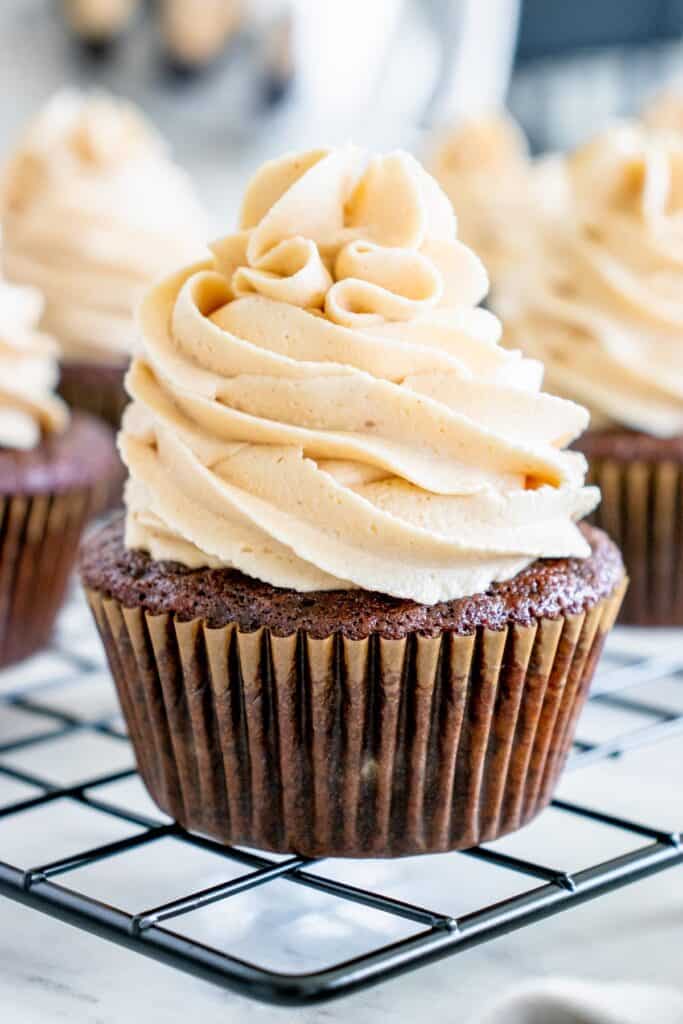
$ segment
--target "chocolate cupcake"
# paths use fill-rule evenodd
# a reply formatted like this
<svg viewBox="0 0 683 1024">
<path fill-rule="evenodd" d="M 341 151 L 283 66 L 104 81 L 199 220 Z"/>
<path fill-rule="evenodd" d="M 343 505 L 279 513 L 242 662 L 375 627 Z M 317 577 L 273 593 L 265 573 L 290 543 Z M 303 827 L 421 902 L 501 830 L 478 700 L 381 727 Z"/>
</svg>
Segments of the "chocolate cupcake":
<svg viewBox="0 0 683 1024">
<path fill-rule="evenodd" d="M 683 271 L 680 254 L 683 237 L 683 139 L 624 123 L 615 127 L 567 159 L 568 199 L 564 227 L 555 229 L 546 250 L 545 266 L 507 280 L 505 289 L 496 293 L 496 309 L 504 318 L 510 339 L 546 365 L 546 385 L 551 391 L 587 405 L 592 413 L 591 430 L 576 444 L 590 459 L 590 480 L 600 486 L 604 499 L 593 520 L 610 531 L 622 550 L 633 583 L 624 605 L 623 622 L 636 625 L 683 625 L 683 379 L 681 349 L 683 322 Z"/>
<path fill-rule="evenodd" d="M 59 394 L 70 407 L 83 410 L 115 427 L 119 425 L 128 400 L 124 382 L 127 369 L 125 365 L 103 365 L 86 361 L 71 361 L 62 363 L 59 375 Z"/>
<path fill-rule="evenodd" d="M 104 417 L 117 428 L 127 400 L 122 380 L 137 340 L 132 310 L 147 286 L 164 271 L 204 252 L 205 218 L 187 177 L 172 164 L 159 137 L 132 106 L 102 94 L 86 95 L 68 91 L 54 97 L 27 130 L 6 170 L 4 181 L 3 230 L 3 267 L 9 280 L 38 288 L 46 298 L 42 327 L 59 342 L 62 368 L 61 392 L 71 406 Z"/>
<path fill-rule="evenodd" d="M 36 651 L 47 642 L 76 558 L 81 532 L 93 511 L 100 508 L 116 463 L 113 437 L 108 427 L 80 413 L 70 417 L 66 405 L 51 392 L 57 377 L 54 342 L 34 329 L 41 312 L 41 298 L 35 291 L 0 285 L 0 508 L 0 668 Z"/>
<path fill-rule="evenodd" d="M 129 472 L 125 529 L 120 518 L 91 538 L 83 551 L 82 574 L 119 692 L 143 777 L 155 801 L 187 827 L 223 840 L 312 855 L 389 856 L 465 847 L 516 828 L 547 804 L 566 755 L 600 650 L 626 585 L 620 556 L 608 538 L 575 525 L 599 501 L 596 489 L 584 487 L 585 459 L 564 447 L 588 424 L 584 409 L 541 392 L 539 367 L 498 345 L 500 324 L 478 305 L 488 289 L 483 265 L 456 237 L 453 209 L 434 181 L 404 152 L 371 159 L 350 147 L 292 155 L 265 165 L 246 190 L 240 231 L 213 244 L 213 260 L 189 268 L 151 289 L 139 312 L 145 354 L 135 359 L 126 381 L 134 403 L 125 412 L 120 447 Z"/>
</svg>

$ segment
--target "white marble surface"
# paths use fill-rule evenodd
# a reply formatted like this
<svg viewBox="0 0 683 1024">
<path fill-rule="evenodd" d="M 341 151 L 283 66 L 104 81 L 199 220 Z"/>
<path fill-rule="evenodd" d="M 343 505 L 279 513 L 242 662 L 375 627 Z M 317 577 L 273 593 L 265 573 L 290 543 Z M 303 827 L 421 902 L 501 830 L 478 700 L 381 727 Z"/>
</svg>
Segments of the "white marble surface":
<svg viewBox="0 0 683 1024">
<path fill-rule="evenodd" d="M 20 1024 L 67 1020 L 76 1024 L 111 1024 L 124 1020 L 182 1024 L 190 1012 L 207 1024 L 252 1020 L 268 1022 L 296 1019 L 308 1024 L 353 1018 L 368 1024 L 421 1019 L 427 1008 L 433 1020 L 465 1021 L 495 992 L 526 978 L 556 974 L 680 984 L 680 936 L 683 923 L 683 870 L 676 869 L 545 922 L 347 999 L 309 1010 L 283 1010 L 249 1002 L 76 930 L 9 901 L 0 899 L 0 1020 Z M 412 933 L 414 926 L 282 881 L 213 906 L 177 921 L 176 930 L 284 972 L 320 967 Z M 456 855 L 390 862 L 327 862 L 315 870 L 425 906 L 457 915 L 531 887 L 529 880 Z M 683 735 L 660 745 L 566 775 L 561 789 L 565 796 L 666 829 L 682 828 Z M 166 838 L 155 845 L 64 876 L 64 884 L 131 910 L 140 910 L 243 873 L 244 868 Z M 13 818 L 0 820 L 0 859 L 24 868 L 128 835 L 136 828 L 64 801 Z M 550 810 L 525 831 L 500 842 L 505 850 L 570 872 L 632 849 L 642 841 Z M 118 714 L 107 670 L 94 673 L 86 686 L 69 681 L 70 665 L 54 654 L 46 654 L 0 676 L 0 696 L 29 686 L 34 700 L 87 721 Z M 125 767 L 131 762 L 127 743 L 87 733 L 0 756 L 0 762 L 68 784 Z M 646 724 L 640 715 L 591 707 L 582 721 L 581 737 L 599 740 Z M 60 637 L 67 647 L 77 639 L 80 652 L 99 657 L 99 642 L 78 601 L 63 616 Z M 623 633 L 616 639 L 619 649 L 679 652 L 683 640 L 675 634 Z M 159 816 L 137 780 L 124 780 L 97 791 L 104 798 Z M 0 705 L 0 745 L 23 737 L 35 723 L 21 710 Z M 649 696 L 668 707 L 683 709 L 683 678 L 670 678 L 648 685 Z M 0 777 L 0 805 L 32 794 L 32 788 Z"/>
</svg>

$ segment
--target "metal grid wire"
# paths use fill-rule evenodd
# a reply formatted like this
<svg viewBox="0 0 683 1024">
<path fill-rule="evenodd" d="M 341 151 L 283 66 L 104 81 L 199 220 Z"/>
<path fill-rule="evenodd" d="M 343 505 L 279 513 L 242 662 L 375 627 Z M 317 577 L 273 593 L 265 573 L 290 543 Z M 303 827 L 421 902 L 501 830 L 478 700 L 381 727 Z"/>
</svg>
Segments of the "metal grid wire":
<svg viewBox="0 0 683 1024">
<path fill-rule="evenodd" d="M 485 846 L 445 857 L 474 859 L 495 870 L 534 880 L 524 891 L 459 916 L 433 910 L 337 879 L 323 868 L 324 862 L 297 857 L 280 858 L 238 848 L 225 848 L 122 801 L 111 800 L 105 790 L 136 776 L 133 767 L 123 767 L 67 784 L 44 757 L 48 748 L 98 738 L 133 760 L 124 726 L 114 707 L 88 713 L 88 695 L 106 673 L 96 637 L 81 599 L 75 595 L 51 650 L 30 664 L 0 675 L 0 720 L 8 713 L 22 716 L 22 735 L 0 743 L 0 779 L 31 795 L 0 805 L 0 824 L 19 834 L 31 812 L 61 802 L 126 825 L 126 836 L 36 864 L 7 864 L 0 835 L 0 894 L 223 987 L 271 1003 L 302 1005 L 337 997 L 487 941 L 674 865 L 683 864 L 683 838 L 680 832 L 669 832 L 564 799 L 555 799 L 553 809 L 592 828 L 606 827 L 634 839 L 636 848 L 573 873 Z M 183 934 L 183 921 L 212 904 L 235 907 L 235 897 L 284 881 L 339 901 L 386 914 L 412 926 L 410 934 L 329 966 L 294 973 L 275 970 Z M 600 740 L 577 739 L 568 767 L 571 771 L 683 732 L 683 702 L 676 708 L 658 705 L 639 694 L 644 685 L 666 678 L 683 686 L 683 642 L 662 646 L 659 654 L 638 654 L 618 642 L 611 647 L 593 688 L 592 705 L 635 714 L 643 724 Z M 224 867 L 224 881 L 196 889 L 189 883 L 182 897 L 131 911 L 79 891 L 78 872 L 101 864 L 111 871 L 111 862 L 142 848 L 158 852 L 154 873 L 164 876 L 164 841 L 170 838 L 192 850 L 212 853 Z M 79 694 L 77 715 L 59 697 L 66 692 Z"/>
</svg>

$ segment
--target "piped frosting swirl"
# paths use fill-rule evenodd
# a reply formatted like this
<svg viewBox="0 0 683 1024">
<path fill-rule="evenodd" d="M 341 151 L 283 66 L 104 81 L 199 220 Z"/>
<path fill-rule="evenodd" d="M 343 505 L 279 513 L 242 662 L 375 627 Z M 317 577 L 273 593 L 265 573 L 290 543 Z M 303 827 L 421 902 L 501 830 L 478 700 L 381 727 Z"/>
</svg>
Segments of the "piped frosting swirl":
<svg viewBox="0 0 683 1024">
<path fill-rule="evenodd" d="M 472 248 L 484 262 L 495 286 L 499 277 L 528 261 L 536 227 L 535 169 L 524 134 L 513 118 L 503 112 L 496 111 L 486 115 L 463 120 L 434 139 L 429 167 L 453 204 L 458 218 L 459 235 L 465 244 Z"/>
<path fill-rule="evenodd" d="M 59 340 L 63 359 L 125 364 L 137 341 L 132 312 L 146 287 L 161 274 L 183 262 L 205 254 L 206 220 L 185 173 L 171 163 L 160 137 L 132 106 L 102 94 L 86 95 L 66 90 L 53 98 L 29 128 L 3 175 L 3 263 L 7 279 L 39 288 L 47 300 L 42 326 Z"/>
<path fill-rule="evenodd" d="M 351 147 L 288 156 L 264 165 L 247 188 L 239 231 L 213 244 L 213 260 L 186 269 L 152 289 L 141 306 L 140 325 L 145 352 L 133 362 L 127 381 L 133 401 L 126 414 L 119 445 L 129 469 L 127 545 L 192 566 L 231 566 L 274 585 L 305 591 L 359 587 L 430 604 L 485 590 L 493 580 L 507 579 L 539 556 L 586 556 L 589 550 L 575 523 L 597 503 L 597 491 L 585 487 L 583 456 L 562 450 L 588 425 L 584 409 L 541 392 L 541 366 L 499 346 L 500 323 L 478 305 L 487 290 L 487 276 L 478 258 L 457 239 L 453 208 L 433 179 L 406 152 L 373 158 Z"/>
<path fill-rule="evenodd" d="M 16 287 L 0 280 L 0 448 L 31 449 L 37 446 L 45 434 L 61 432 L 69 421 L 67 407 L 54 393 L 58 375 L 56 359 L 57 347 L 53 340 L 37 330 L 43 306 L 41 295 L 33 289 Z"/>
<path fill-rule="evenodd" d="M 511 340 L 545 363 L 549 389 L 589 406 L 595 426 L 617 424 L 662 437 L 683 435 L 683 136 L 648 132 L 635 124 L 617 125 L 567 159 L 568 200 L 564 225 L 555 230 L 544 267 L 506 282 L 506 290 L 496 292 L 496 310 L 503 316 Z"/>
</svg>

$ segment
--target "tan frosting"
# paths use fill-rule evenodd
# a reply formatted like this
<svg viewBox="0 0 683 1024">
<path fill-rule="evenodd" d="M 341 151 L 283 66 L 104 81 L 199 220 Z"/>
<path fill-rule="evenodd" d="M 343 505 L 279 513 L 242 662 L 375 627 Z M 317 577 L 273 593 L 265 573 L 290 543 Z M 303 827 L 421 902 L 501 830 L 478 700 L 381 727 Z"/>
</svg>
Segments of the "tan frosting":
<svg viewBox="0 0 683 1024">
<path fill-rule="evenodd" d="M 677 88 L 673 87 L 658 94 L 642 112 L 642 119 L 647 128 L 653 131 L 666 133 L 673 132 L 683 136 L 683 83 Z"/>
<path fill-rule="evenodd" d="M 567 160 L 571 194 L 564 230 L 556 232 L 553 247 L 544 269 L 508 282 L 506 290 L 495 297 L 512 341 L 545 363 L 547 387 L 590 407 L 595 425 L 619 424 L 663 437 L 683 434 L 683 138 L 646 133 L 633 124 L 618 125 Z"/>
<path fill-rule="evenodd" d="M 151 290 L 140 309 L 144 355 L 135 359 L 127 379 L 133 402 L 125 416 L 119 447 L 129 468 L 127 544 L 193 566 L 232 566 L 257 579 L 302 591 L 354 586 L 431 603 L 477 592 L 543 556 L 585 556 L 589 550 L 574 522 L 595 507 L 598 492 L 585 486 L 583 457 L 562 449 L 588 425 L 586 410 L 540 392 L 542 367 L 498 346 L 501 325 L 493 315 L 476 307 L 487 291 L 487 275 L 477 257 L 458 240 L 452 207 L 433 179 L 405 152 L 374 158 L 351 147 L 291 155 L 264 165 L 247 188 L 239 231 L 213 244 L 214 260 L 190 267 Z"/>
<path fill-rule="evenodd" d="M 140 5 L 140 0 L 62 0 L 66 18 L 75 31 L 89 38 L 96 39 L 107 38 L 119 32 L 127 25 L 135 11 Z"/>
<path fill-rule="evenodd" d="M 537 220 L 532 214 L 534 204 L 533 167 L 525 137 L 516 122 L 506 113 L 494 112 L 487 115 L 461 121 L 452 129 L 440 135 L 436 141 L 430 169 L 453 203 L 458 218 L 459 234 L 465 244 L 474 249 L 483 261 L 495 284 L 500 276 L 528 259 L 531 233 Z"/>
<path fill-rule="evenodd" d="M 57 347 L 52 339 L 36 330 L 43 304 L 40 294 L 33 289 L 17 287 L 0 280 L 0 447 L 30 449 L 38 444 L 45 433 L 59 432 L 65 428 L 68 420 L 68 409 L 54 393 L 58 377 L 56 358 Z"/>
<path fill-rule="evenodd" d="M 175 56 L 189 64 L 201 64 L 216 58 L 223 50 L 228 40 L 241 26 L 244 15 L 245 0 L 162 0 L 161 10 L 162 30 L 168 48 Z"/>
<path fill-rule="evenodd" d="M 57 95 L 33 123 L 7 168 L 4 183 L 3 232 L 3 262 L 8 279 L 39 288 L 47 300 L 43 326 L 59 340 L 64 359 L 124 363 L 137 341 L 131 311 L 148 285 L 163 272 L 206 251 L 202 243 L 206 235 L 204 217 L 186 176 L 171 163 L 159 138 L 131 106 L 102 95 L 84 96 L 71 91 Z"/>
</svg>

